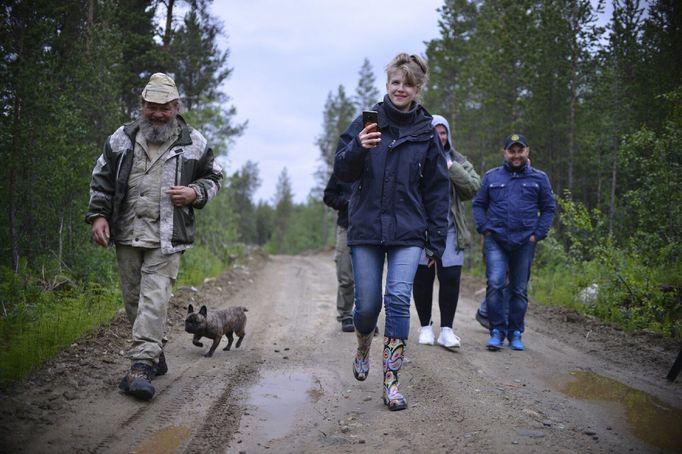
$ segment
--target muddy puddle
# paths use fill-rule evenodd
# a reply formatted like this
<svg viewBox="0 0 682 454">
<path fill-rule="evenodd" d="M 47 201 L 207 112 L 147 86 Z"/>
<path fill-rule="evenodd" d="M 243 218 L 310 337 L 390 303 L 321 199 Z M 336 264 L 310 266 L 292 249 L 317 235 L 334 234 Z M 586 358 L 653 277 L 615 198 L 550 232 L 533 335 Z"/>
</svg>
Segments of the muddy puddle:
<svg viewBox="0 0 682 454">
<path fill-rule="evenodd" d="M 227 452 L 251 451 L 251 449 L 270 449 L 272 441 L 284 436 L 294 429 L 297 411 L 304 407 L 308 403 L 317 399 L 313 376 L 309 373 L 297 371 L 288 372 L 274 371 L 264 374 L 260 380 L 247 390 L 248 396 L 244 403 L 247 411 L 241 420 L 240 428 Z"/>
<path fill-rule="evenodd" d="M 135 454 L 162 454 L 176 452 L 178 448 L 187 438 L 191 434 L 191 428 L 183 426 L 168 426 L 155 433 L 151 438 L 143 442 L 132 452 Z"/>
<path fill-rule="evenodd" d="M 640 390 L 632 388 L 613 379 L 586 371 L 574 371 L 570 373 L 572 380 L 561 388 L 562 392 L 576 399 L 600 401 L 613 401 L 622 405 L 629 430 L 633 435 L 643 441 L 659 448 L 676 452 L 682 452 L 682 410 L 671 406 L 657 398 Z"/>
</svg>

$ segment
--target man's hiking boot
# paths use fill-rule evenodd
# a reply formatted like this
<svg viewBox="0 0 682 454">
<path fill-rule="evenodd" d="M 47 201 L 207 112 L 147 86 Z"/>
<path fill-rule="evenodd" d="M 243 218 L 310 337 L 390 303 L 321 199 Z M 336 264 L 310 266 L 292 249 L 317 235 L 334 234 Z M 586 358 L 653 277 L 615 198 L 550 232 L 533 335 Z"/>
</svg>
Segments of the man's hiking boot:
<svg viewBox="0 0 682 454">
<path fill-rule="evenodd" d="M 341 322 L 341 328 L 343 332 L 353 332 L 355 331 L 353 321 L 352 319 L 343 319 Z"/>
<path fill-rule="evenodd" d="M 121 381 L 118 387 L 125 393 L 131 395 L 141 400 L 151 400 L 155 393 L 155 389 L 151 383 L 151 378 L 154 373 L 154 368 L 143 363 L 135 363 Z"/>
<path fill-rule="evenodd" d="M 155 376 L 159 376 L 164 375 L 168 372 L 168 367 L 165 356 L 164 352 L 162 351 L 159 357 L 158 363 L 157 364 L 154 369 L 155 375 Z"/>
<path fill-rule="evenodd" d="M 492 329 L 491 336 L 489 340 L 486 345 L 487 349 L 491 351 L 497 351 L 504 347 L 504 335 L 497 329 Z"/>
</svg>

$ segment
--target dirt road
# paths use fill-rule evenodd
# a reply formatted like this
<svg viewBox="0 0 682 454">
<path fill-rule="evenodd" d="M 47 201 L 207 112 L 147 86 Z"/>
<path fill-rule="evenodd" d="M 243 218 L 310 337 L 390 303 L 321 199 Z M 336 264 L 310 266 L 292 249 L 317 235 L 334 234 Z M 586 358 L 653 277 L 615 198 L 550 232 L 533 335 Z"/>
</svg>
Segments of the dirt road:
<svg viewBox="0 0 682 454">
<path fill-rule="evenodd" d="M 128 364 L 123 356 L 130 330 L 122 315 L 95 333 L 79 341 L 26 380 L 0 396 L 0 452 L 206 453 L 393 452 L 437 453 L 456 452 L 570 453 L 579 452 L 673 452 L 681 450 L 682 377 L 672 384 L 664 379 L 680 344 L 647 333 L 630 335 L 560 309 L 532 304 L 527 318 L 526 351 L 489 352 L 483 347 L 489 335 L 473 318 L 482 283 L 466 277 L 454 325 L 464 344 L 458 352 L 416 344 L 418 325 L 415 310 L 400 387 L 409 401 L 408 410 L 389 413 L 381 400 L 381 337 L 375 338 L 371 352 L 370 375 L 366 382 L 355 382 L 350 368 L 356 336 L 341 332 L 335 317 L 335 274 L 331 251 L 303 256 L 254 257 L 250 263 L 194 289 L 180 288 L 172 300 L 170 341 L 166 348 L 170 373 L 153 381 L 158 393 L 150 403 L 139 402 L 119 393 L 116 387 Z M 212 359 L 201 356 L 208 349 L 195 347 L 181 325 L 189 302 L 214 309 L 230 305 L 248 306 L 247 334 L 240 348 L 222 352 L 223 342 Z M 436 303 L 434 326 L 439 324 Z"/>
</svg>

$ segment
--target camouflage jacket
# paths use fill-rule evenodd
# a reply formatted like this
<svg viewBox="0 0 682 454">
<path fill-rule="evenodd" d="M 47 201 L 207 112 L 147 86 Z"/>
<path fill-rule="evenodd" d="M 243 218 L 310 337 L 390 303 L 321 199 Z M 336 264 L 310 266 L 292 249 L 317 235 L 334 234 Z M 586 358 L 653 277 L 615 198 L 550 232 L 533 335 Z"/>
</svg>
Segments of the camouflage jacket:
<svg viewBox="0 0 682 454">
<path fill-rule="evenodd" d="M 163 195 L 172 185 L 190 186 L 197 192 L 197 198 L 191 206 L 175 207 L 169 197 L 161 197 L 160 206 L 160 242 L 162 252 L 168 254 L 181 251 L 191 247 L 195 237 L 194 208 L 203 208 L 205 204 L 217 194 L 223 178 L 223 173 L 205 139 L 202 134 L 187 125 L 182 117 L 178 116 L 178 121 L 181 127 L 180 135 L 165 156 L 161 175 L 161 191 Z M 108 220 L 113 242 L 121 228 L 117 224 L 121 207 L 127 193 L 128 179 L 133 163 L 135 137 L 139 127 L 139 121 L 134 121 L 119 128 L 109 137 L 92 173 L 89 206 L 85 218 L 87 223 L 91 223 L 98 217 L 103 216 Z"/>
</svg>

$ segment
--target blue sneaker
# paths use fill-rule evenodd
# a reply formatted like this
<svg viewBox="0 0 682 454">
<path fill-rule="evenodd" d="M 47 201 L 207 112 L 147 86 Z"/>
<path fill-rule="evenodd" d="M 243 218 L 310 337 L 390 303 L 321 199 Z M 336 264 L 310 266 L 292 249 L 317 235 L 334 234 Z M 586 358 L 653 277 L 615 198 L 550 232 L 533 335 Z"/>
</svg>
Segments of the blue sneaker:
<svg viewBox="0 0 682 454">
<path fill-rule="evenodd" d="M 514 331 L 510 339 L 509 338 L 509 343 L 512 349 L 515 350 L 521 351 L 525 349 L 525 347 L 521 339 L 522 335 L 520 331 L 516 330 L 518 331 Z"/>
<path fill-rule="evenodd" d="M 486 345 L 487 349 L 491 351 L 497 351 L 504 347 L 504 335 L 497 329 L 492 329 L 491 336 L 489 340 Z"/>
</svg>

